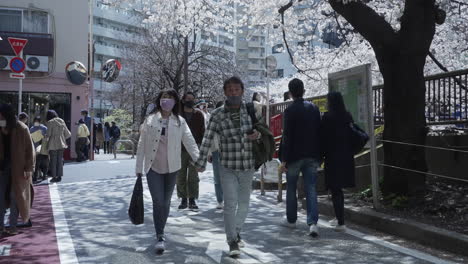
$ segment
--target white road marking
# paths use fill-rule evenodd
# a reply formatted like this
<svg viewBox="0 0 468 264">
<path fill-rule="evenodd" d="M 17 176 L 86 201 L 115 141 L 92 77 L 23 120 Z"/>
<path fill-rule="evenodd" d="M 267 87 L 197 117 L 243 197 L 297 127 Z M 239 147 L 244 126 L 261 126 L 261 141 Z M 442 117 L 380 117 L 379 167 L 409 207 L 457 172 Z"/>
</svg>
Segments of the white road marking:
<svg viewBox="0 0 468 264">
<path fill-rule="evenodd" d="M 12 245 L 0 245 L 0 256 L 10 256 L 11 246 Z"/>
<path fill-rule="evenodd" d="M 49 184 L 49 189 L 53 212 L 57 241 L 59 251 L 60 263 L 63 264 L 79 264 L 76 253 L 72 239 L 69 230 L 67 221 L 65 216 L 65 212 L 62 205 L 59 192 L 56 183 L 52 184 Z"/>
</svg>

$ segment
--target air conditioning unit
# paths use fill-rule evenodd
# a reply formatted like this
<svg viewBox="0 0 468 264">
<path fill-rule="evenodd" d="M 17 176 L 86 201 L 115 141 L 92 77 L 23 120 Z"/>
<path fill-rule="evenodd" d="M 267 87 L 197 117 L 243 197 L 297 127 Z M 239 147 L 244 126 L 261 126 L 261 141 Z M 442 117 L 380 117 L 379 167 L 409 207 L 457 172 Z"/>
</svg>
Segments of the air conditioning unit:
<svg viewBox="0 0 468 264">
<path fill-rule="evenodd" d="M 3 71 L 10 71 L 9 63 L 10 61 L 14 56 L 12 56 L 0 55 L 0 70 Z"/>
<path fill-rule="evenodd" d="M 49 57 L 45 56 L 26 55 L 25 61 L 26 63 L 26 71 L 39 72 L 49 72 Z"/>
<path fill-rule="evenodd" d="M 26 67 L 25 71 L 38 72 L 49 72 L 49 57 L 45 56 L 26 55 L 25 61 L 26 65 Z M 11 70 L 9 66 L 10 60 L 15 57 L 13 56 L 0 55 L 0 70 L 5 71 L 9 71 Z"/>
</svg>

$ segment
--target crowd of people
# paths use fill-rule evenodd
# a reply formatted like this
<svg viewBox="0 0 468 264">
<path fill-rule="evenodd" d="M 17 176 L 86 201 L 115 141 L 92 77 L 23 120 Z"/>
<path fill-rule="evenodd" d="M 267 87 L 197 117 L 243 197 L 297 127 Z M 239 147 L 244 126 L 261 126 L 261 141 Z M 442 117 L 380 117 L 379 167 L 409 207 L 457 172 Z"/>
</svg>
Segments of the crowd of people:
<svg viewBox="0 0 468 264">
<path fill-rule="evenodd" d="M 255 168 L 254 143 L 262 138 L 262 134 L 254 128 L 253 119 L 243 98 L 245 88 L 243 82 L 237 77 L 231 77 L 224 82 L 223 89 L 227 100 L 218 103 L 213 111 L 208 114 L 205 106 L 195 109 L 195 95 L 189 91 L 180 98 L 175 90 L 163 90 L 157 98 L 154 109 L 147 117 L 141 126 L 136 161 L 136 177 L 146 176 L 153 203 L 153 215 L 157 241 L 155 247 L 156 254 L 162 254 L 166 247 L 165 228 L 169 213 L 172 194 L 177 184 L 177 195 L 181 201 L 178 209 L 198 210 L 196 203 L 199 193 L 199 172 L 204 172 L 207 162 L 213 163 L 214 182 L 217 204 L 216 209 L 223 209 L 225 230 L 230 256 L 235 257 L 240 255 L 240 248 L 244 245 L 241 235 L 249 208 L 249 202 Z M 324 160 L 326 183 L 332 194 L 336 217 L 334 221 L 337 230 L 345 230 L 343 188 L 354 186 L 354 161 L 348 129 L 354 120 L 346 110 L 341 93 L 331 91 L 328 95 L 328 112 L 322 116 L 317 106 L 303 99 L 304 85 L 300 79 L 294 79 L 288 84 L 289 91 L 285 94 L 292 102 L 284 113 L 283 135 L 279 151 L 280 169 L 287 174 L 286 217 L 278 224 L 295 229 L 297 218 L 297 182 L 300 172 L 304 178 L 307 207 L 308 234 L 315 238 L 319 235 L 316 185 L 318 168 Z M 258 120 L 262 120 L 261 96 L 256 93 L 253 97 L 253 107 Z"/>
</svg>

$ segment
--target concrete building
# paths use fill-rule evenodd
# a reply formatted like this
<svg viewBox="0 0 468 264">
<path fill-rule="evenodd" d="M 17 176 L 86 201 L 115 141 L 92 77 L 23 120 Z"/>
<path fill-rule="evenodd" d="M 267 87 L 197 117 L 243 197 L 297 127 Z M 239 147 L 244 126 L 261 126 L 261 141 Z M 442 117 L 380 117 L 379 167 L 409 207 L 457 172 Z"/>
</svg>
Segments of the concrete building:
<svg viewBox="0 0 468 264">
<path fill-rule="evenodd" d="M 22 110 L 30 116 L 30 122 L 36 116 L 41 116 L 45 121 L 45 115 L 48 109 L 55 109 L 60 117 L 64 119 L 72 134 L 70 149 L 65 152 L 65 158 L 74 157 L 74 145 L 77 127 L 75 123 L 80 119 L 80 110 L 88 107 L 88 83 L 77 85 L 71 84 L 66 77 L 65 68 L 68 63 L 75 61 L 88 65 L 88 24 L 89 12 L 88 1 L 64 0 L 1 0 L 0 5 L 0 37 L 4 40 L 0 40 L 0 103 L 8 103 L 17 108 L 18 98 L 19 80 L 9 78 L 10 68 L 5 64 L 15 55 L 8 42 L 8 37 L 24 38 L 29 40 L 24 50 L 24 58 L 27 65 L 25 73 L 26 78 L 23 82 Z"/>
<path fill-rule="evenodd" d="M 109 5 L 100 0 L 95 0 L 93 4 L 93 38 L 95 50 L 94 57 L 94 96 L 93 109 L 98 121 L 105 117 L 113 107 L 108 95 L 118 88 L 118 83 L 107 83 L 102 81 L 100 71 L 103 63 L 110 59 L 116 59 L 120 61 L 125 58 L 125 48 L 135 43 L 140 34 L 145 30 L 142 14 L 134 9 L 123 6 L 118 7 Z M 126 69 L 124 64 L 123 69 L 120 74 L 122 76 L 126 74 Z"/>
</svg>

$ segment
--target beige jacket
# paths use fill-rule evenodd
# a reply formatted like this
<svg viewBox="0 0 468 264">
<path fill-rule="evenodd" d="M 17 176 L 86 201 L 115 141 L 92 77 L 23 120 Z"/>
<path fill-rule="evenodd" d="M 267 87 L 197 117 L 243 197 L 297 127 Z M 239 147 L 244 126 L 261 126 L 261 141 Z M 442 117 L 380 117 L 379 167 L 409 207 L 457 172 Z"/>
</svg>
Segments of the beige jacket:
<svg viewBox="0 0 468 264">
<path fill-rule="evenodd" d="M 18 210 L 23 222 L 27 222 L 30 217 L 31 198 L 33 194 L 32 181 L 31 176 L 27 179 L 24 178 L 25 172 L 34 172 L 35 156 L 35 152 L 34 145 L 30 136 L 29 129 L 21 122 L 17 121 L 16 126 L 12 131 L 10 139 L 11 153 L 11 169 L 12 189 L 14 189 Z M 3 143 L 3 137 L 0 136 L 0 160 L 4 160 Z"/>
<path fill-rule="evenodd" d="M 48 121 L 46 125 L 48 129 L 46 134 L 47 146 L 49 151 L 52 150 L 59 150 L 68 148 L 68 146 L 66 142 L 67 139 L 71 137 L 71 133 L 67 127 L 64 121 L 60 118 L 56 117 Z"/>
</svg>

